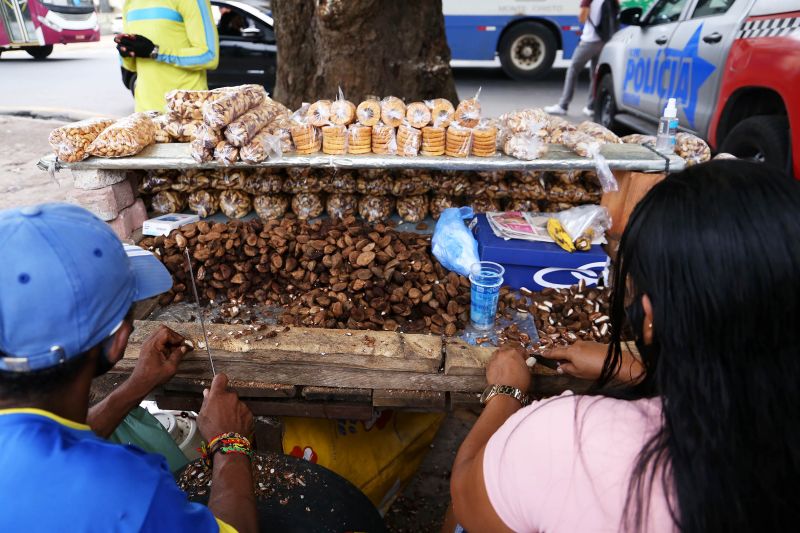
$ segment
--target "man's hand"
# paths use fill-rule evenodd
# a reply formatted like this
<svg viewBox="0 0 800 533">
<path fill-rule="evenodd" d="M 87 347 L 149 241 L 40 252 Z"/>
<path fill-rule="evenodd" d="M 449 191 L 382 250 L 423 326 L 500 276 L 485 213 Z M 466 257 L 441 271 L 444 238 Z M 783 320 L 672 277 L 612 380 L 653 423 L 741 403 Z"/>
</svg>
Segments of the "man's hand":
<svg viewBox="0 0 800 533">
<path fill-rule="evenodd" d="M 503 346 L 494 352 L 486 367 L 486 375 L 487 383 L 491 385 L 503 385 L 512 386 L 517 388 L 524 392 L 528 391 L 531 380 L 531 374 L 525 360 L 526 353 L 518 347 Z"/>
<path fill-rule="evenodd" d="M 227 389 L 228 379 L 225 374 L 218 374 L 214 379 L 210 388 L 204 391 L 204 400 L 197 421 L 200 432 L 204 439 L 208 441 L 223 433 L 234 432 L 249 438 L 254 433 L 254 424 L 252 412 L 244 403 L 240 401 L 236 392 Z"/>
<path fill-rule="evenodd" d="M 162 325 L 149 338 L 145 340 L 141 348 L 138 360 L 129 380 L 133 384 L 140 390 L 144 390 L 146 395 L 154 388 L 167 382 L 174 376 L 183 357 L 191 348 L 185 344 L 185 338 L 169 328 Z"/>
<path fill-rule="evenodd" d="M 117 50 L 122 57 L 130 57 L 149 58 L 155 48 L 155 44 L 144 36 L 132 34 L 119 34 L 114 39 L 117 44 Z"/>
</svg>

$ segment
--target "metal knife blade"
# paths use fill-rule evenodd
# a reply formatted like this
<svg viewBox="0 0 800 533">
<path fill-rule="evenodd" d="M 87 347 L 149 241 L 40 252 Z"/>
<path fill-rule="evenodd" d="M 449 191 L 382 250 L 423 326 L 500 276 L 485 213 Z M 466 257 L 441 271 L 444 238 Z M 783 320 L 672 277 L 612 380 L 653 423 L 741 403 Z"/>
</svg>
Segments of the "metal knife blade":
<svg viewBox="0 0 800 533">
<path fill-rule="evenodd" d="M 209 360 L 213 376 L 216 376 L 215 368 L 209 345 L 208 338 L 203 316 L 203 310 L 200 303 L 195 281 L 192 265 L 188 248 L 188 247 L 184 249 L 193 292 L 198 308 L 198 315 L 204 338 L 205 345 Z"/>
</svg>

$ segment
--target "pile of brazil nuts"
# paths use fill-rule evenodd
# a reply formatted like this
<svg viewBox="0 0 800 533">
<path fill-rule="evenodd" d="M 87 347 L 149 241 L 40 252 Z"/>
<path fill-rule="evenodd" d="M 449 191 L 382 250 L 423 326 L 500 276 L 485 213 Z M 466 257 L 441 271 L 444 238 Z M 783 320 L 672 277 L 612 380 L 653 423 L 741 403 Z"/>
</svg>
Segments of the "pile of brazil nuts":
<svg viewBox="0 0 800 533">
<path fill-rule="evenodd" d="M 397 331 L 454 335 L 469 321 L 469 280 L 447 270 L 431 255 L 430 235 L 399 232 L 381 223 L 372 226 L 357 222 L 352 214 L 343 219 L 310 221 L 287 218 L 281 220 L 216 223 L 201 221 L 173 231 L 169 237 L 147 237 L 139 244 L 157 254 L 173 275 L 175 283 L 171 291 L 161 297 L 161 305 L 193 299 L 185 268 L 184 247 L 190 251 L 201 301 L 221 302 L 231 300 L 282 306 L 285 310 L 278 320 L 284 325 Z"/>
</svg>

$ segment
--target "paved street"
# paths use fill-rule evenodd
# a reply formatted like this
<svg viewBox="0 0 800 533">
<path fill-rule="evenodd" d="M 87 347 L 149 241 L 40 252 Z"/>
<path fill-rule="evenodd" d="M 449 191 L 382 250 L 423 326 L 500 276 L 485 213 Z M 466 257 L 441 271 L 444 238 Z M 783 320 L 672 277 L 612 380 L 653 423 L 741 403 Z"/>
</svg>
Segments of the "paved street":
<svg viewBox="0 0 800 533">
<path fill-rule="evenodd" d="M 131 112 L 133 108 L 131 95 L 121 84 L 118 57 L 110 37 L 104 37 L 101 42 L 55 47 L 53 54 L 46 61 L 35 61 L 23 51 L 4 52 L 0 58 L 0 109 L 57 110 L 70 110 L 80 112 L 118 116 Z M 455 68 L 455 74 L 459 96 L 463 98 L 473 95 L 482 86 L 481 99 L 486 115 L 495 116 L 512 109 L 547 105 L 557 102 L 564 76 L 564 62 L 557 62 L 563 67 L 554 70 L 547 79 L 536 82 L 517 82 L 509 79 L 497 68 Z M 582 119 L 579 113 L 585 103 L 588 81 L 588 72 L 578 89 L 571 110 L 571 119 Z"/>
</svg>

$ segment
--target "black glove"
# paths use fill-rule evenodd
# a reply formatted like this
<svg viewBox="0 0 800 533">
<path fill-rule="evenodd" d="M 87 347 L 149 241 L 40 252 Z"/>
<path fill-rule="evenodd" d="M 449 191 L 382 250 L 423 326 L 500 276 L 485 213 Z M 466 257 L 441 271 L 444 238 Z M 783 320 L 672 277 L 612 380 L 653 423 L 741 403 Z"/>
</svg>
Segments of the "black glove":
<svg viewBox="0 0 800 533">
<path fill-rule="evenodd" d="M 114 39 L 117 44 L 117 49 L 120 55 L 124 57 L 130 57 L 149 58 L 155 47 L 154 43 L 144 36 L 128 34 L 121 34 Z"/>
</svg>

